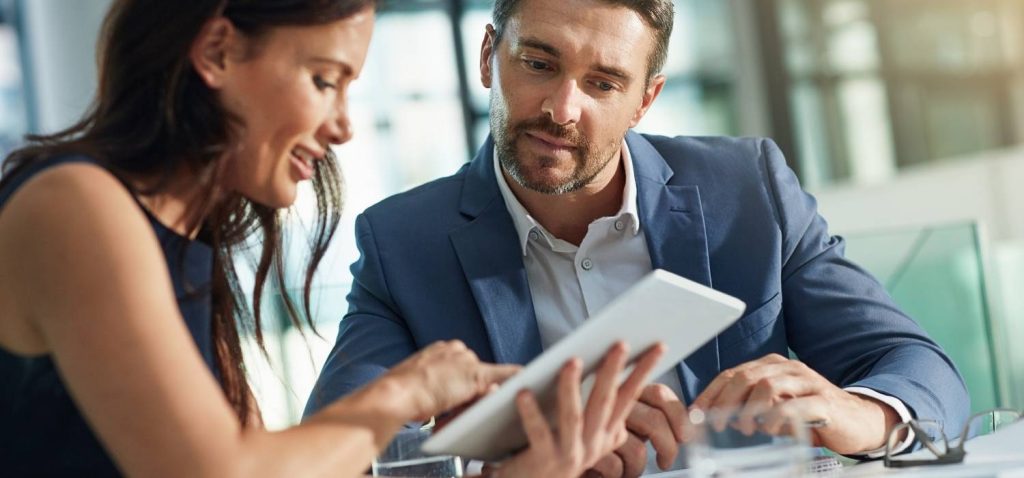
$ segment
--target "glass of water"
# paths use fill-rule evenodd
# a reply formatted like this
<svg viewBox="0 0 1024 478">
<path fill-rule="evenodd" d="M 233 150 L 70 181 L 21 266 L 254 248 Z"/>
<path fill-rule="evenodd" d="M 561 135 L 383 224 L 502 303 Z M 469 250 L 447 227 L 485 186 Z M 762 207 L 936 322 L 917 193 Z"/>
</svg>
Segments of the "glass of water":
<svg viewBox="0 0 1024 478">
<path fill-rule="evenodd" d="M 713 409 L 708 411 L 692 410 L 689 417 L 692 425 L 693 438 L 686 450 L 691 476 L 702 478 L 738 476 L 768 478 L 786 478 L 806 475 L 813 451 L 809 444 L 808 427 L 802 421 L 789 417 L 782 417 L 768 413 L 756 414 L 740 409 Z"/>
<path fill-rule="evenodd" d="M 432 456 L 424 454 L 421 450 L 421 445 L 431 434 L 432 428 L 401 430 L 391 442 L 372 463 L 372 476 L 389 477 L 435 477 L 454 478 L 463 476 L 463 468 L 461 459 L 456 456 Z"/>
</svg>

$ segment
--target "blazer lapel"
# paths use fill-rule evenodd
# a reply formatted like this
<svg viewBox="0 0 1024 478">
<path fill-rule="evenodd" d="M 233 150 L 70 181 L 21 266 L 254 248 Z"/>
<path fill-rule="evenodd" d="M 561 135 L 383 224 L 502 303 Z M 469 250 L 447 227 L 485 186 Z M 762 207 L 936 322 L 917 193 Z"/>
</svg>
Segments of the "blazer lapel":
<svg viewBox="0 0 1024 478">
<path fill-rule="evenodd" d="M 645 138 L 631 131 L 627 136 L 627 143 L 633 158 L 638 190 L 638 208 L 651 257 L 652 265 L 655 269 L 663 269 L 709 287 L 712 283 L 704 217 L 697 185 L 688 185 L 678 179 L 670 186 L 669 181 L 674 173 L 659 152 Z M 683 388 L 684 400 L 690 404 L 703 389 L 721 371 L 717 336 L 689 356 L 677 369 Z"/>
<path fill-rule="evenodd" d="M 489 137 L 466 171 L 460 208 L 463 214 L 471 219 L 469 223 L 452 231 L 450 237 L 486 327 L 496 362 L 526 364 L 541 353 L 542 347 L 520 245 L 514 225 L 498 189 L 493 169 L 493 144 Z"/>
</svg>

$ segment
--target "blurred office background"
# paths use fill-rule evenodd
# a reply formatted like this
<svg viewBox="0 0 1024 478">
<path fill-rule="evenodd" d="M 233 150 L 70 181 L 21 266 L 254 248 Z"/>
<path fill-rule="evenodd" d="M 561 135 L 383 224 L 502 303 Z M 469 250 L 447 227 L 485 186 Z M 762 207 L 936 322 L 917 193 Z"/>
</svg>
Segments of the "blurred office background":
<svg viewBox="0 0 1024 478">
<path fill-rule="evenodd" d="M 949 349 L 967 377 L 977 409 L 998 404 L 1024 406 L 1024 353 L 1013 345 L 1024 338 L 1024 192 L 1018 185 L 1024 181 L 1024 0 L 676 0 L 677 19 L 666 70 L 668 85 L 638 131 L 671 135 L 749 135 L 774 137 L 806 187 L 817 196 L 834 233 L 848 237 L 850 255 L 874 272 L 900 303 Z M 265 311 L 270 319 L 269 363 L 251 346 L 255 380 L 268 422 L 275 427 L 296 421 L 346 308 L 344 296 L 349 287 L 348 265 L 357 257 L 351 230 L 355 215 L 382 198 L 452 172 L 471 157 L 487 135 L 487 91 L 479 85 L 478 53 L 491 2 L 481 0 L 384 0 L 365 72 L 350 94 L 356 139 L 337 149 L 347 181 L 346 213 L 334 244 L 316 280 L 315 313 L 320 336 L 294 329 L 281 321 L 280 300 L 270 300 Z M 0 0 L 0 152 L 10 151 L 29 132 L 52 132 L 70 124 L 88 106 L 95 84 L 95 37 L 109 0 Z M 299 287 L 311 197 L 305 190 L 290 217 L 291 259 L 289 275 Z M 267 293 L 300 296 L 297 289 Z"/>
</svg>

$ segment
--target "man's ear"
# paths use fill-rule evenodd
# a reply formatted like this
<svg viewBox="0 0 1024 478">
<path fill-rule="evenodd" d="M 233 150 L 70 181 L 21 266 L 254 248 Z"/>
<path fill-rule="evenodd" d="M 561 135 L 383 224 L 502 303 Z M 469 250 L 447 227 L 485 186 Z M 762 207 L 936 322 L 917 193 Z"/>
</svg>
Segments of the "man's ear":
<svg viewBox="0 0 1024 478">
<path fill-rule="evenodd" d="M 636 126 L 646 114 L 662 90 L 664 86 L 666 79 L 665 75 L 659 74 L 651 79 L 644 92 L 641 103 L 635 112 L 630 124 L 631 128 Z"/>
<path fill-rule="evenodd" d="M 223 86 L 227 70 L 228 55 L 233 42 L 237 41 L 238 37 L 237 31 L 231 22 L 223 17 L 217 17 L 207 22 L 193 42 L 189 53 L 189 57 L 194 69 L 202 80 L 212 89 L 217 89 Z"/>
<path fill-rule="evenodd" d="M 492 61 L 495 50 L 496 31 L 493 26 L 489 24 L 486 28 L 485 35 L 481 46 L 480 57 L 480 65 L 481 81 L 484 87 L 491 88 L 493 77 Z"/>
</svg>

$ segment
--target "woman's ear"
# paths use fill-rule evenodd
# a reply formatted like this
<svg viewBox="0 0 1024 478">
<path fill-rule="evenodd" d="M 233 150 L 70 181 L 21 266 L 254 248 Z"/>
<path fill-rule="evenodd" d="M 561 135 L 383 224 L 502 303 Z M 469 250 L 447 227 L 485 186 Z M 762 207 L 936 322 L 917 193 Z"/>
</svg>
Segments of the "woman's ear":
<svg viewBox="0 0 1024 478">
<path fill-rule="evenodd" d="M 232 44 L 238 40 L 239 36 L 233 24 L 227 19 L 223 17 L 217 17 L 207 22 L 193 42 L 189 54 L 193 67 L 199 76 L 210 89 L 218 89 L 223 86 L 227 70 L 228 61 L 228 55 L 231 50 Z"/>
</svg>

